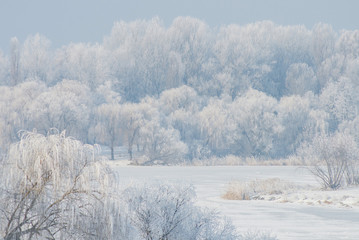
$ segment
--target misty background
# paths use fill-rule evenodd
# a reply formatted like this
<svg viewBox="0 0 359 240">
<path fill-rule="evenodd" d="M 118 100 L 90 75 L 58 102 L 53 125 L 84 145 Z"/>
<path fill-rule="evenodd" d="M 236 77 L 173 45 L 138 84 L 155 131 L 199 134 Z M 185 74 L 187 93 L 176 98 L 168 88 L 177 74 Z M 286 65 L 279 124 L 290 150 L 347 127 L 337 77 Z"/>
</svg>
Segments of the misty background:
<svg viewBox="0 0 359 240">
<path fill-rule="evenodd" d="M 309 0 L 297 1 L 275 0 L 268 1 L 262 0 L 245 1 L 241 0 L 198 0 L 194 1 L 188 0 L 179 1 L 171 0 L 156 0 L 152 1 L 138 0 L 131 1 L 115 0 L 98 1 L 94 0 L 79 0 L 75 1 L 67 0 L 58 1 L 38 0 L 27 1 L 23 0 L 0 0 L 0 27 L 1 31 L 0 48 L 4 52 L 8 52 L 10 48 L 10 38 L 16 37 L 23 42 L 27 36 L 39 33 L 50 39 L 54 49 L 73 42 L 102 42 L 104 36 L 108 34 L 115 21 L 133 21 L 139 19 L 148 20 L 157 16 L 163 21 L 166 26 L 171 25 L 173 20 L 179 16 L 190 16 L 205 21 L 210 27 L 218 27 L 229 24 L 236 24 L 243 25 L 257 21 L 270 20 L 277 24 L 286 25 L 295 25 L 302 24 L 311 29 L 316 23 L 321 22 L 329 24 L 337 31 L 342 29 L 353 30 L 359 28 L 359 17 L 357 13 L 359 2 L 354 0 L 345 0 L 341 1 L 331 0 L 319 0 L 313 1 Z"/>
</svg>

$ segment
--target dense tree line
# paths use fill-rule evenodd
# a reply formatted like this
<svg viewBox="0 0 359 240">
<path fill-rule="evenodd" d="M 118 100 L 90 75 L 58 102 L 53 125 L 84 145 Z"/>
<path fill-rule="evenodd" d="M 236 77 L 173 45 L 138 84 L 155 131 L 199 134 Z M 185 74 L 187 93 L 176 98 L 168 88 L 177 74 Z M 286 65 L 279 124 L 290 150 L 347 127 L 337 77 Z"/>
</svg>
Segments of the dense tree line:
<svg viewBox="0 0 359 240">
<path fill-rule="evenodd" d="M 359 30 L 335 32 L 330 25 L 318 24 L 311 29 L 300 26 L 280 26 L 268 21 L 244 25 L 229 25 L 216 29 L 197 19 L 179 16 L 168 28 L 157 18 L 148 21 L 122 22 L 115 23 L 111 32 L 100 44 L 72 43 L 57 49 L 52 49 L 50 40 L 38 34 L 29 37 L 21 44 L 16 38 L 10 39 L 10 51 L 8 55 L 0 53 L 0 148 L 3 153 L 8 152 L 9 144 L 19 139 L 18 131 L 35 129 L 44 135 L 51 128 L 56 128 L 84 142 L 104 144 L 112 147 L 126 145 L 131 158 L 140 163 L 175 162 L 232 154 L 243 157 L 273 158 L 286 157 L 295 153 L 303 143 L 310 142 L 319 134 L 329 135 L 338 132 L 351 135 L 357 143 L 359 139 L 356 130 L 359 126 L 357 111 L 359 104 Z"/>
</svg>

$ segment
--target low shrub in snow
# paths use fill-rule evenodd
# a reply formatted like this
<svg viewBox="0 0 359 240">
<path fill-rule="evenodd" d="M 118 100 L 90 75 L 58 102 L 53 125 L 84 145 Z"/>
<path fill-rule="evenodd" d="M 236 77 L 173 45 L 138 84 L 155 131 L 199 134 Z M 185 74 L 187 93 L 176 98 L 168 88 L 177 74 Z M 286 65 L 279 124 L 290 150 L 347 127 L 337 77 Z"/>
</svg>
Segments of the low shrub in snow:
<svg viewBox="0 0 359 240">
<path fill-rule="evenodd" d="M 322 185 L 324 189 L 330 189 L 335 190 L 350 185 L 359 185 L 359 163 L 357 159 L 359 158 L 359 148 L 353 136 L 338 132 L 332 135 L 318 135 L 310 142 L 304 143 L 298 151 L 298 154 L 309 161 L 309 170 L 318 180 Z"/>
<path fill-rule="evenodd" d="M 168 184 L 156 184 L 141 184 L 125 189 L 122 194 L 121 205 L 121 211 L 123 226 L 127 225 L 127 232 L 117 233 L 112 236 L 120 235 L 128 239 L 214 239 L 212 240 L 221 239 L 238 239 L 239 237 L 235 230 L 234 226 L 227 220 L 221 217 L 216 213 L 212 211 L 202 209 L 194 205 L 194 197 L 195 195 L 193 187 Z M 114 229 L 115 232 L 120 229 Z"/>
</svg>

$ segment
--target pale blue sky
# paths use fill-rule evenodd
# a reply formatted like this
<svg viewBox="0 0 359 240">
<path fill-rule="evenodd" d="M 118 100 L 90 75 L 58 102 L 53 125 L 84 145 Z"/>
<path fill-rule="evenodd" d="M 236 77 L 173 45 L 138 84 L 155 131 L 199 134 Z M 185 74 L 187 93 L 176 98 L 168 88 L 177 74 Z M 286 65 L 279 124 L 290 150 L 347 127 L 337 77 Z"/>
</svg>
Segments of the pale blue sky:
<svg viewBox="0 0 359 240">
<path fill-rule="evenodd" d="M 0 49 L 4 52 L 8 52 L 10 38 L 16 36 L 22 43 L 27 35 L 39 33 L 50 39 L 53 47 L 57 48 L 71 42 L 102 42 L 103 37 L 109 34 L 114 22 L 122 20 L 131 21 L 138 19 L 149 19 L 156 16 L 160 17 L 168 27 L 171 23 L 176 16 L 191 16 L 203 20 L 211 26 L 219 26 L 232 23 L 241 25 L 262 20 L 271 20 L 275 23 L 285 25 L 302 24 L 311 29 L 315 23 L 322 22 L 331 24 L 335 30 L 348 29 L 359 29 L 359 1 L 355 0 L 227 0 L 130 0 L 126 1 L 122 0 L 0 0 Z"/>
</svg>

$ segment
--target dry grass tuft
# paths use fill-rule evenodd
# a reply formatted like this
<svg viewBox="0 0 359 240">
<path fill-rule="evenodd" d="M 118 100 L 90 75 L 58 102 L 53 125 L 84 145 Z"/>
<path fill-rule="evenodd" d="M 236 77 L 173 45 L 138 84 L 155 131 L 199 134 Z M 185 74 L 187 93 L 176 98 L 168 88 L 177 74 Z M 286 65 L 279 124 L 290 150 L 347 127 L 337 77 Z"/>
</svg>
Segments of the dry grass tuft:
<svg viewBox="0 0 359 240">
<path fill-rule="evenodd" d="M 277 178 L 270 178 L 261 180 L 259 179 L 247 182 L 243 182 L 237 181 L 230 183 L 226 192 L 223 196 L 224 199 L 233 200 L 246 200 L 261 199 L 263 195 L 277 195 L 289 190 L 294 187 L 290 184 Z"/>
<path fill-rule="evenodd" d="M 232 155 L 228 155 L 223 157 L 213 157 L 206 159 L 194 159 L 190 165 L 197 166 L 304 166 L 306 163 L 300 158 L 293 156 L 283 159 L 267 159 L 267 160 L 251 157 L 244 158 Z"/>
</svg>

